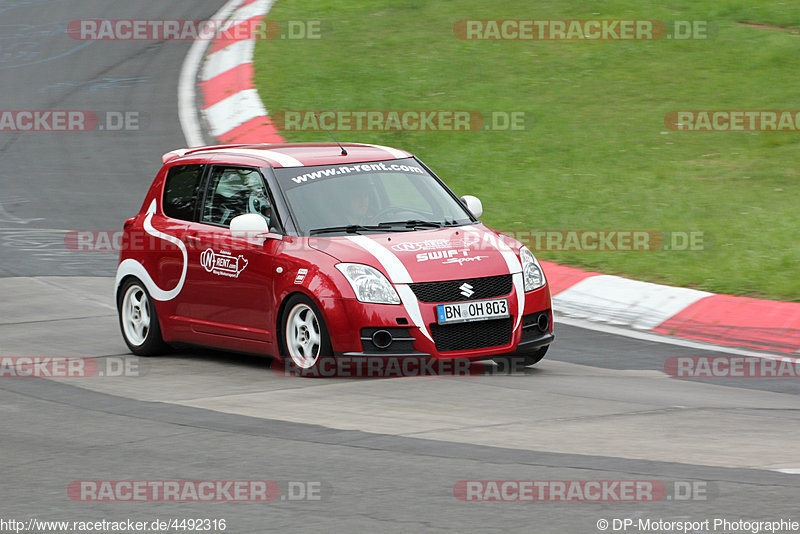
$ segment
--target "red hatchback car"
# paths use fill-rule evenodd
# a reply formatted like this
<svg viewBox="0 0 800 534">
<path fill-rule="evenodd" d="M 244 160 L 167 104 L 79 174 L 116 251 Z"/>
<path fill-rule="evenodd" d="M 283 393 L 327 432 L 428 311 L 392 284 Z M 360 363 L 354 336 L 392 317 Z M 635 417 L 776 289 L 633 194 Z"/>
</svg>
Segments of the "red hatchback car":
<svg viewBox="0 0 800 534">
<path fill-rule="evenodd" d="M 532 253 L 517 241 L 488 228 L 478 221 L 483 208 L 477 197 L 457 197 L 427 166 L 406 151 L 375 145 L 320 143 L 316 144 L 234 145 L 182 149 L 167 153 L 138 215 L 125 221 L 123 245 L 116 277 L 116 299 L 123 338 L 134 355 L 152 355 L 168 351 L 171 344 L 188 344 L 290 359 L 300 369 L 314 369 L 324 360 L 339 357 L 398 357 L 492 359 L 518 358 L 526 366 L 540 361 L 553 339 L 550 292 L 543 271 Z"/>
</svg>

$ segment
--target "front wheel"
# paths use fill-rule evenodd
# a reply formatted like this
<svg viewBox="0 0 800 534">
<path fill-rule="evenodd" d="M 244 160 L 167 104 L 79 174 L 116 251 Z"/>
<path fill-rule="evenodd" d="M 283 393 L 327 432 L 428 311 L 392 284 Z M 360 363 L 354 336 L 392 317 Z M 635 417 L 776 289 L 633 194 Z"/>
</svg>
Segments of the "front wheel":
<svg viewBox="0 0 800 534">
<path fill-rule="evenodd" d="M 283 317 L 283 339 L 286 353 L 297 367 L 306 371 L 316 369 L 325 358 L 329 358 L 332 354 L 331 345 L 326 326 L 321 314 L 313 302 L 304 295 L 294 295 L 287 303 Z"/>
<path fill-rule="evenodd" d="M 119 321 L 123 337 L 131 352 L 139 356 L 151 356 L 168 352 L 169 347 L 163 340 L 156 310 L 152 300 L 143 284 L 138 279 L 130 279 L 123 284 L 119 294 L 118 307 Z"/>
</svg>

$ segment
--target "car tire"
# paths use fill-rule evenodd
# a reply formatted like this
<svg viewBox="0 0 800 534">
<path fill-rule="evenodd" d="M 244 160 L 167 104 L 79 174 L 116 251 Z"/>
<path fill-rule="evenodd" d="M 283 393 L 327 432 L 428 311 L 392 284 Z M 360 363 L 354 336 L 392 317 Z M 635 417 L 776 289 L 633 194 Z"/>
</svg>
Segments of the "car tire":
<svg viewBox="0 0 800 534">
<path fill-rule="evenodd" d="M 123 283 L 119 292 L 117 305 L 119 321 L 124 341 L 132 353 L 139 356 L 153 356 L 170 352 L 170 347 L 163 340 L 161 333 L 160 325 L 156 309 L 152 299 L 141 281 L 131 278 Z"/>
<path fill-rule="evenodd" d="M 286 301 L 281 321 L 281 336 L 285 357 L 294 364 L 303 375 L 316 376 L 316 372 L 322 367 L 322 362 L 332 358 L 332 350 L 327 328 L 321 313 L 311 299 L 301 294 L 295 294 Z"/>
<path fill-rule="evenodd" d="M 511 354 L 492 358 L 496 363 L 505 369 L 509 369 L 513 370 L 522 367 L 528 367 L 536 364 L 544 358 L 548 350 L 549 346 L 545 346 L 533 351 L 527 352 L 524 354 Z"/>
</svg>

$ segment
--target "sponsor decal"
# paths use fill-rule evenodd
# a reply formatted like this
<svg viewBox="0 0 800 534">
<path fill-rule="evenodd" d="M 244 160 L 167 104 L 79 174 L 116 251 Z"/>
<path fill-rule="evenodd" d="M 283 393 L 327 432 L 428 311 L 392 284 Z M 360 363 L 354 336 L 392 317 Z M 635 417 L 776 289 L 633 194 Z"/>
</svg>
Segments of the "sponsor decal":
<svg viewBox="0 0 800 534">
<path fill-rule="evenodd" d="M 473 257 L 469 256 L 470 249 L 454 249 L 450 250 L 425 252 L 417 253 L 416 258 L 417 262 L 425 262 L 439 259 L 443 259 L 442 264 L 452 264 L 456 263 L 462 266 L 464 262 L 479 261 L 489 256 L 477 256 Z"/>
<path fill-rule="evenodd" d="M 294 168 L 282 168 L 278 174 L 279 179 L 286 180 L 286 189 L 311 182 L 319 181 L 344 175 L 358 175 L 374 173 L 401 173 L 427 175 L 426 171 L 412 160 L 408 159 L 401 163 L 376 162 L 372 163 L 362 163 L 351 165 L 338 165 Z M 308 169 L 317 169 L 312 171 Z"/>
<path fill-rule="evenodd" d="M 305 278 L 308 273 L 308 269 L 304 268 L 303 269 L 299 269 L 295 278 L 294 283 L 295 284 L 302 284 Z"/>
<path fill-rule="evenodd" d="M 414 252 L 432 250 L 436 250 L 463 247 L 465 241 L 461 240 L 434 239 L 415 242 L 410 242 L 398 243 L 392 246 L 391 249 L 397 252 Z"/>
<path fill-rule="evenodd" d="M 201 252 L 200 261 L 205 270 L 218 275 L 238 278 L 239 274 L 246 268 L 248 261 L 244 256 L 233 257 L 230 252 L 222 250 L 218 253 L 209 248 L 202 253 Z"/>
</svg>

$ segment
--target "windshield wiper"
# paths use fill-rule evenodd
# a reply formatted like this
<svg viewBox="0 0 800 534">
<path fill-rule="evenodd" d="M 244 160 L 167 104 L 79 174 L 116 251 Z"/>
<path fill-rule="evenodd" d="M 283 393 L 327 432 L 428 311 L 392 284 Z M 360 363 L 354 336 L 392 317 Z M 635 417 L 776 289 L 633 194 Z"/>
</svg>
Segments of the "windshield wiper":
<svg viewBox="0 0 800 534">
<path fill-rule="evenodd" d="M 362 225 L 353 224 L 353 225 L 336 226 L 312 229 L 309 231 L 309 235 L 314 235 L 328 233 L 358 233 L 364 231 L 396 231 L 399 229 L 393 229 L 382 226 Z"/>
<path fill-rule="evenodd" d="M 411 220 L 384 222 L 379 223 L 379 227 L 387 228 L 401 226 L 407 228 L 427 227 L 428 228 L 438 228 L 442 227 L 442 223 L 433 221 L 417 220 Z"/>
</svg>

